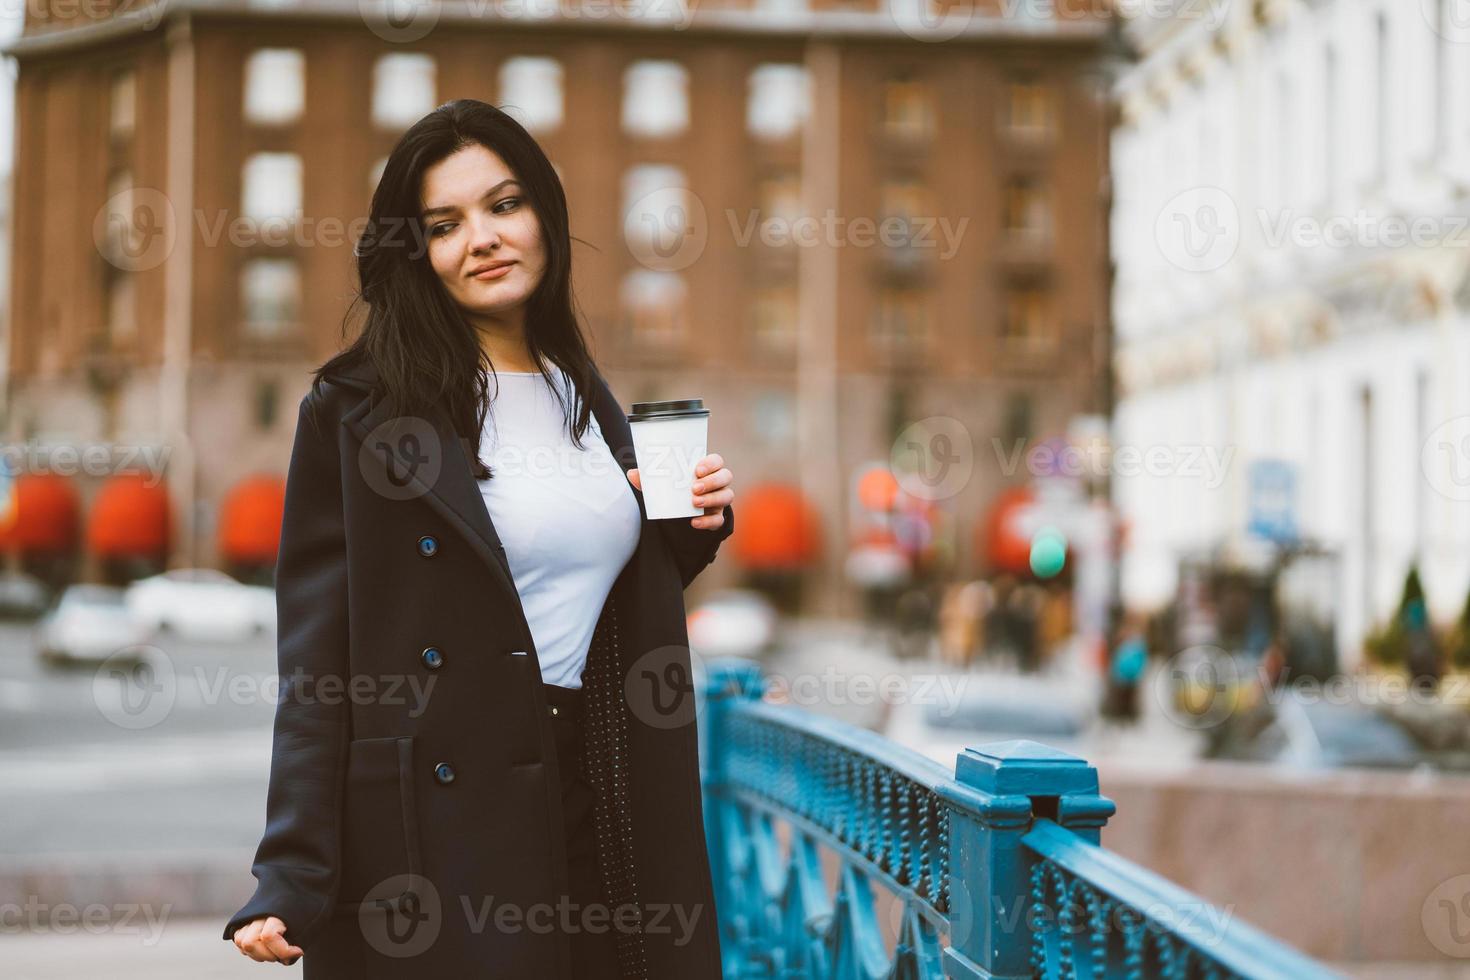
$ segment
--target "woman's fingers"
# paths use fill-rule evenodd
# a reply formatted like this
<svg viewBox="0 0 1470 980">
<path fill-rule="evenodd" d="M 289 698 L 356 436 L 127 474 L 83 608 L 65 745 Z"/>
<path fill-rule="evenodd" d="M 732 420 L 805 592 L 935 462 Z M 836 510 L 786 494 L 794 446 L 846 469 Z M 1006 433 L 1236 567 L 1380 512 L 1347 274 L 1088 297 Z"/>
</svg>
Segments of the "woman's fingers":
<svg viewBox="0 0 1470 980">
<path fill-rule="evenodd" d="M 706 492 L 722 488 L 729 485 L 733 479 L 733 474 L 729 469 L 723 467 L 713 473 L 696 481 L 692 486 L 695 493 Z"/>
<path fill-rule="evenodd" d="M 718 491 L 693 497 L 694 505 L 706 508 L 707 512 L 713 511 L 718 512 L 723 510 L 724 506 L 734 501 L 734 491 L 730 489 L 723 489 Z"/>
<path fill-rule="evenodd" d="M 304 953 L 301 949 L 292 945 L 284 939 L 285 924 L 278 917 L 270 916 L 254 920 L 237 931 L 234 938 L 237 946 L 246 955 L 257 961 L 292 963 Z"/>
</svg>

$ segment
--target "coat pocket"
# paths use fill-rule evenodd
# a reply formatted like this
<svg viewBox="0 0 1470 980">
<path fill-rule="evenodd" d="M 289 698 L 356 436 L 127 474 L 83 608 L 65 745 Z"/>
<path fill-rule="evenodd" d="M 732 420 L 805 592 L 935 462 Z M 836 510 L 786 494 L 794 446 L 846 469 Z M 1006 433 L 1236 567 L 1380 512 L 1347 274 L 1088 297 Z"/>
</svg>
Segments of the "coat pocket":
<svg viewBox="0 0 1470 980">
<path fill-rule="evenodd" d="M 421 872 L 414 770 L 414 739 L 411 735 L 352 740 L 349 744 L 342 813 L 341 872 L 336 912 L 356 912 L 364 906 L 376 906 L 403 898 Z"/>
</svg>

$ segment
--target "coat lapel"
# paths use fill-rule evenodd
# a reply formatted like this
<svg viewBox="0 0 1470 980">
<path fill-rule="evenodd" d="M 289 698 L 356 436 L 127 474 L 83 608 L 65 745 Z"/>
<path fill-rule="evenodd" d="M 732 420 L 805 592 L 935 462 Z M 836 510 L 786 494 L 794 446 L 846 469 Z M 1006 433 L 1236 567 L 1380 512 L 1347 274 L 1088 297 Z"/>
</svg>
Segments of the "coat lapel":
<svg viewBox="0 0 1470 980">
<path fill-rule="evenodd" d="M 438 474 L 428 481 L 421 477 L 430 466 L 404 466 L 400 460 L 393 461 L 398 473 L 407 475 L 408 485 L 453 527 L 489 567 L 499 584 L 519 605 L 519 595 L 500 539 L 471 468 L 470 455 L 479 448 L 455 433 L 447 414 L 436 407 L 424 418 L 395 418 L 386 399 L 382 397 L 375 367 L 365 360 L 330 376 L 364 392 L 364 399 L 342 420 L 360 444 L 375 456 L 381 456 L 376 444 L 400 445 L 399 436 L 410 433 L 419 436 L 420 447 L 431 431 L 428 452 L 438 452 Z M 630 427 L 624 413 L 599 373 L 589 396 L 591 408 L 611 452 L 625 474 L 636 465 Z M 628 484 L 635 496 L 646 533 L 647 520 L 643 494 Z M 385 457 L 381 464 L 391 465 Z"/>
</svg>

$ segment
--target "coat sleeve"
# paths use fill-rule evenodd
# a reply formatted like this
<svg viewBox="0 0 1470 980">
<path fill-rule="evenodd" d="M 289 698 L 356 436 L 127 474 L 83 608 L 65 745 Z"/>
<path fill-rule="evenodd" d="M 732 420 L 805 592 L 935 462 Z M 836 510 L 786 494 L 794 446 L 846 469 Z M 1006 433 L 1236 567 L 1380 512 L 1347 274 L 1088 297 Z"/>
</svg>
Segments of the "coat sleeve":
<svg viewBox="0 0 1470 980">
<path fill-rule="evenodd" d="M 286 924 L 285 939 L 305 950 L 327 924 L 335 904 L 339 878 L 340 805 L 350 727 L 349 699 L 334 694 L 330 685 L 317 697 L 313 688 L 326 677 L 339 693 L 348 681 L 347 563 L 338 443 L 331 412 L 322 411 L 320 390 L 302 398 L 289 466 L 275 578 L 278 627 L 279 700 L 276 708 L 264 831 L 251 870 L 258 882 L 254 895 L 227 923 L 223 937 L 230 941 L 236 928 L 260 916 L 275 915 Z"/>
<path fill-rule="evenodd" d="M 695 528 L 690 522 L 692 518 L 663 520 L 659 522 L 668 541 L 684 588 L 688 587 L 702 570 L 713 561 L 720 545 L 734 530 L 733 505 L 727 504 L 723 510 L 724 524 L 717 530 Z"/>
</svg>

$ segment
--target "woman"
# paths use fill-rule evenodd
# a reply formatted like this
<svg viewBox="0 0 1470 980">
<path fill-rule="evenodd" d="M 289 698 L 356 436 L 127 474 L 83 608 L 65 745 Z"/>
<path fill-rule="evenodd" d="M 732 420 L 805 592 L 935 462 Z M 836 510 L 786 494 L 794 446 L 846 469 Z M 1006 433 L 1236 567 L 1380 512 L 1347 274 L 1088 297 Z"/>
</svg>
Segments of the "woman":
<svg viewBox="0 0 1470 980">
<path fill-rule="evenodd" d="M 721 954 L 703 829 L 693 696 L 682 593 L 733 529 L 731 473 L 717 453 L 697 461 L 693 499 L 704 517 L 649 521 L 626 417 L 590 358 L 570 303 L 570 238 L 564 191 L 545 153 L 509 115 L 476 100 L 442 105 L 408 130 L 388 158 L 356 256 L 367 317 L 358 340 L 319 368 L 301 407 L 290 467 L 276 578 L 282 695 L 276 714 L 266 827 L 253 867 L 259 887 L 224 932 L 252 960 L 303 963 L 307 977 L 716 978 Z"/>
</svg>

